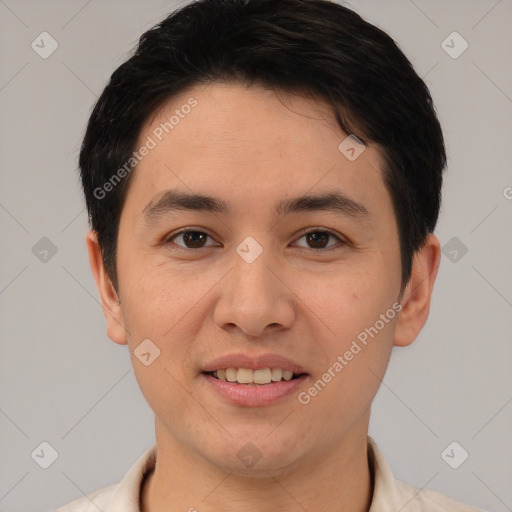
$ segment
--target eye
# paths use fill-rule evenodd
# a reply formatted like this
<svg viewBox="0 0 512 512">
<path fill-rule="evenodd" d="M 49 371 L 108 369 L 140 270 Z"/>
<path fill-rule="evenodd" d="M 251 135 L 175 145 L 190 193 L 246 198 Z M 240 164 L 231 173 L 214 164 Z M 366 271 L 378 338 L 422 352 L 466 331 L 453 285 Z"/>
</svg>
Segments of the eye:
<svg viewBox="0 0 512 512">
<path fill-rule="evenodd" d="M 300 247 L 304 247 L 312 249 L 324 249 L 329 248 L 338 244 L 339 243 L 344 244 L 345 242 L 338 236 L 332 232 L 324 229 L 325 230 L 320 230 L 310 231 L 299 238 L 296 244 Z M 305 240 L 305 244 L 297 243 L 303 239 Z"/>
<path fill-rule="evenodd" d="M 213 238 L 204 232 L 196 230 L 187 229 L 174 234 L 169 237 L 165 240 L 165 244 L 173 243 L 181 247 L 189 249 L 197 249 L 210 246 L 215 244 L 205 244 L 209 238 L 213 242 Z"/>
</svg>

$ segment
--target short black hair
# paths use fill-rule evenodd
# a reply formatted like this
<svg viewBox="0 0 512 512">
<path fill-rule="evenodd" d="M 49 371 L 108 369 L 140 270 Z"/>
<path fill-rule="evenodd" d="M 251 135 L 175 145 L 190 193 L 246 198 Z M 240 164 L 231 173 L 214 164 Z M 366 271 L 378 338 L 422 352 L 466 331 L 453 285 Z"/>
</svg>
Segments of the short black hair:
<svg viewBox="0 0 512 512">
<path fill-rule="evenodd" d="M 354 135 L 366 144 L 372 142 L 379 145 L 386 162 L 382 177 L 391 197 L 398 227 L 401 256 L 401 296 L 410 278 L 414 253 L 421 248 L 437 223 L 441 200 L 442 173 L 447 163 L 443 135 L 428 88 L 392 38 L 348 8 L 327 0 L 198 0 L 180 8 L 142 35 L 132 56 L 115 70 L 92 111 L 80 152 L 79 166 L 91 227 L 97 234 L 107 274 L 118 291 L 116 258 L 119 221 L 132 172 L 126 172 L 126 164 L 132 156 L 144 123 L 168 100 L 196 85 L 234 82 L 258 85 L 278 91 L 301 94 L 307 97 L 326 100 L 332 109 L 338 123 L 345 133 Z M 116 175 L 119 182 L 111 184 Z"/>
</svg>

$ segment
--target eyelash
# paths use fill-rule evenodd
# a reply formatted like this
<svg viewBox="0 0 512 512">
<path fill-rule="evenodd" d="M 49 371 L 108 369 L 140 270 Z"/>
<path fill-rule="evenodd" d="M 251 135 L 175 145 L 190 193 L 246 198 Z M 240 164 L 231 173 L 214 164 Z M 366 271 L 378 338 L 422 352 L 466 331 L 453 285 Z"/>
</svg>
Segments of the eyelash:
<svg viewBox="0 0 512 512">
<path fill-rule="evenodd" d="M 309 234 L 316 233 L 326 234 L 337 239 L 337 244 L 323 248 L 317 249 L 309 247 L 305 247 L 301 246 L 301 248 L 310 250 L 316 252 L 325 251 L 337 248 L 337 246 L 348 245 L 348 242 L 335 232 L 327 228 L 314 228 L 307 230 L 301 230 L 301 236 L 296 240 L 299 240 Z M 178 248 L 186 250 L 197 251 L 201 249 L 205 249 L 213 246 L 205 246 L 197 248 L 191 248 L 176 244 L 172 241 L 176 238 L 187 233 L 196 233 L 203 234 L 212 239 L 214 238 L 207 233 L 193 227 L 182 229 L 170 235 L 164 239 L 163 244 L 166 245 L 175 244 Z"/>
</svg>

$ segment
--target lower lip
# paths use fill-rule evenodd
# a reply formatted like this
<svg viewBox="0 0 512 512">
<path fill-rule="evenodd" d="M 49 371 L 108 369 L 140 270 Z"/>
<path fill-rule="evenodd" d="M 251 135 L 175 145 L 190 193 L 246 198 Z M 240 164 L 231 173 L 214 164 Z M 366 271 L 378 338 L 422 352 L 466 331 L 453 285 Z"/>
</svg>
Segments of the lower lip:
<svg viewBox="0 0 512 512">
<path fill-rule="evenodd" d="M 223 381 L 203 372 L 201 375 L 214 391 L 229 401 L 239 406 L 256 407 L 268 405 L 292 394 L 304 383 L 308 376 L 304 374 L 297 378 L 289 381 L 282 380 L 263 385 L 254 385 L 240 384 Z"/>
</svg>

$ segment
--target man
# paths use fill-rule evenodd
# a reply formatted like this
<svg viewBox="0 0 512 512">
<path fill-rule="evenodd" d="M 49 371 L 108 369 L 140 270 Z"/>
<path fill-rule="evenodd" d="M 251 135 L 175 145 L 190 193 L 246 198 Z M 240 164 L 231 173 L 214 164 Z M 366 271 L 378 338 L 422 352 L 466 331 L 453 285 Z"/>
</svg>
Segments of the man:
<svg viewBox="0 0 512 512">
<path fill-rule="evenodd" d="M 442 176 L 446 161 L 443 138 L 428 89 L 390 37 L 344 7 L 325 0 L 201 0 L 180 9 L 142 36 L 135 54 L 115 71 L 91 115 L 80 155 L 81 176 L 92 228 L 87 238 L 90 261 L 106 317 L 108 336 L 116 343 L 128 345 L 138 383 L 155 415 L 156 446 L 144 454 L 122 482 L 67 505 L 59 511 L 148 512 L 173 511 L 333 511 L 358 512 L 469 511 L 474 509 L 436 493 L 396 482 L 368 431 L 371 404 L 385 372 L 393 346 L 411 345 L 426 322 L 440 258 L 440 243 L 433 233 L 439 212 Z"/>
</svg>

